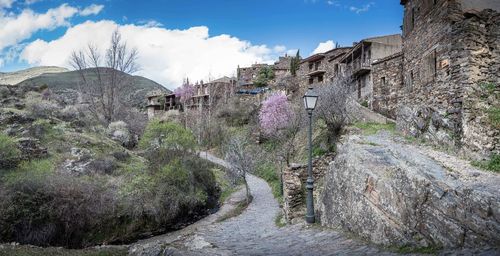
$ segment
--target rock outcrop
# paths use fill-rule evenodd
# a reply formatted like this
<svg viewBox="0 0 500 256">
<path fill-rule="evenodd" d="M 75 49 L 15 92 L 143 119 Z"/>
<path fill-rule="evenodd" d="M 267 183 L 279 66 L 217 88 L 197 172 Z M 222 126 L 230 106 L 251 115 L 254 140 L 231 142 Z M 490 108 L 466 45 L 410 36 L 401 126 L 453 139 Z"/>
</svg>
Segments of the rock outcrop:
<svg viewBox="0 0 500 256">
<path fill-rule="evenodd" d="M 342 228 L 378 244 L 397 245 L 459 247 L 498 246 L 500 242 L 500 175 L 493 173 L 480 171 L 470 166 L 468 162 L 423 146 L 412 146 L 386 132 L 371 136 L 353 135 L 346 136 L 338 149 L 338 155 L 325 174 L 323 188 L 318 199 L 318 212 L 322 225 Z"/>
</svg>

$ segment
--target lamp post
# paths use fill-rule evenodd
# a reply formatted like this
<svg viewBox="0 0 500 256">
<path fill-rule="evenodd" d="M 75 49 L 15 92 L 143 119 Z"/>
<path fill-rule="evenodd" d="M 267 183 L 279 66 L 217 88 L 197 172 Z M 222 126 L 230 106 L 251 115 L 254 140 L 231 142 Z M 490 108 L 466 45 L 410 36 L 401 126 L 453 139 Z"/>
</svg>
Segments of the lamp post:
<svg viewBox="0 0 500 256">
<path fill-rule="evenodd" d="M 317 103 L 318 95 L 312 90 L 314 89 L 310 87 L 306 93 L 303 97 L 305 110 L 307 111 L 309 119 L 309 132 L 308 136 L 309 144 L 308 170 L 308 177 L 306 183 L 307 192 L 306 203 L 307 208 L 306 219 L 306 223 L 314 223 L 315 221 L 314 207 L 313 196 L 313 187 L 314 183 L 312 171 L 312 115 Z"/>
</svg>

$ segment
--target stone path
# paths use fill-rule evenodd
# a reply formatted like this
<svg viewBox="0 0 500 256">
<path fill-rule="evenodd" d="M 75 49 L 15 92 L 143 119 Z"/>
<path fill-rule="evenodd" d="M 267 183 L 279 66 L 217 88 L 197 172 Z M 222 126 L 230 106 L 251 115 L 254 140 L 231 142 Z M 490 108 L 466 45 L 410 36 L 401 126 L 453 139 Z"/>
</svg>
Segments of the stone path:
<svg viewBox="0 0 500 256">
<path fill-rule="evenodd" d="M 382 251 L 378 247 L 347 238 L 344 234 L 328 229 L 315 226 L 293 225 L 279 228 L 275 224 L 275 219 L 280 211 L 279 204 L 273 196 L 269 185 L 263 180 L 252 175 L 248 175 L 247 180 L 253 196 L 253 201 L 243 213 L 238 216 L 219 222 L 204 220 L 187 229 L 136 243 L 132 245 L 129 252 L 133 255 L 375 255 L 392 255 L 392 253 Z M 215 163 L 227 166 L 225 162 L 207 153 L 203 152 L 201 156 Z"/>
</svg>

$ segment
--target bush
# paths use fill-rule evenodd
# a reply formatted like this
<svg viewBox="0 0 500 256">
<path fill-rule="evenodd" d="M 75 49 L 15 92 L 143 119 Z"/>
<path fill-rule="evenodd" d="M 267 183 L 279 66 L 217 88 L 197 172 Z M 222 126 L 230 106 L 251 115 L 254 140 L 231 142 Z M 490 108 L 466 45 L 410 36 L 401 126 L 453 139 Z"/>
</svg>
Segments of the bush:
<svg viewBox="0 0 500 256">
<path fill-rule="evenodd" d="M 69 105 L 65 107 L 58 113 L 58 117 L 62 120 L 69 122 L 76 120 L 80 117 L 80 112 L 77 107 L 76 107 L 73 105 Z"/>
<path fill-rule="evenodd" d="M 239 127 L 250 123 L 254 120 L 257 120 L 258 110 L 258 106 L 253 104 L 242 104 L 237 98 L 233 98 L 229 103 L 222 106 L 218 110 L 216 117 L 225 119 L 226 123 L 231 126 L 235 127 Z"/>
<path fill-rule="evenodd" d="M 39 98 L 33 97 L 28 97 L 26 100 L 26 108 L 31 114 L 33 118 L 48 118 L 52 116 L 58 115 L 59 107 L 57 104 L 50 101 L 43 100 Z"/>
<path fill-rule="evenodd" d="M 177 123 L 160 121 L 158 120 L 152 120 L 147 126 L 143 136 L 139 144 L 142 149 L 155 148 L 162 148 L 174 151 L 195 151 L 196 141 L 191 131 L 185 129 Z"/>
<path fill-rule="evenodd" d="M 18 164 L 20 162 L 21 156 L 21 151 L 17 148 L 17 144 L 15 143 L 14 139 L 8 136 L 1 133 L 0 134 L 0 169 L 8 169 L 15 168 Z"/>
<path fill-rule="evenodd" d="M 93 235 L 110 228 L 117 223 L 113 220 L 119 215 L 114 213 L 117 208 L 111 206 L 115 203 L 111 194 L 103 188 L 88 181 L 78 180 L 71 177 L 51 175 L 38 179 L 25 178 L 7 185 L 5 192 L 0 195 L 3 200 L 0 203 L 0 236 L 3 241 L 13 241 L 40 246 L 59 245 L 75 248 L 92 244 Z"/>
</svg>

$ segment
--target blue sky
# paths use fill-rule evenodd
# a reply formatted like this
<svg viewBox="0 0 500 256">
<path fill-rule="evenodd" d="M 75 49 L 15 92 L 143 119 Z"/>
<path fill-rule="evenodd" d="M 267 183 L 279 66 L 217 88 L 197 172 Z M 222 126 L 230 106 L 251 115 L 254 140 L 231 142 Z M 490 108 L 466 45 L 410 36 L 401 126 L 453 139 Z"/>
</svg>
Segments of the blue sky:
<svg viewBox="0 0 500 256">
<path fill-rule="evenodd" d="M 67 66 L 62 55 L 55 55 L 52 59 L 58 60 L 51 63 L 49 56 L 42 56 L 64 42 L 80 47 L 80 41 L 91 40 L 90 36 L 78 39 L 78 33 L 91 33 L 105 26 L 98 22 L 111 21 L 113 25 L 118 26 L 124 35 L 129 35 L 133 45 L 141 51 L 142 46 L 136 37 L 153 36 L 156 31 L 159 39 L 162 30 L 166 40 L 170 41 L 168 48 L 176 48 L 175 42 L 184 45 L 183 41 L 175 38 L 176 30 L 182 31 L 204 40 L 192 46 L 201 49 L 216 52 L 224 48 L 228 49 L 227 55 L 231 55 L 232 46 L 236 47 L 232 56 L 224 56 L 220 61 L 227 61 L 237 65 L 247 65 L 258 61 L 270 62 L 279 55 L 300 49 L 303 57 L 309 55 L 322 43 L 330 40 L 344 46 L 352 45 L 354 41 L 373 36 L 400 33 L 403 11 L 398 1 L 390 0 L 213 0 L 200 1 L 196 0 L 86 0 L 72 1 L 50 0 L 0 0 L 0 10 L 4 1 L 3 11 L 0 12 L 0 25 L 9 25 L 30 8 L 32 16 L 48 14 L 53 21 L 45 26 L 32 25 L 32 33 L 21 35 L 0 32 L 0 71 L 8 71 L 30 66 L 53 64 L 54 65 Z M 166 76 L 190 76 L 188 69 L 174 72 L 172 65 L 189 66 L 185 63 L 171 61 L 162 68 L 158 68 L 151 63 L 146 63 L 145 67 L 152 67 L 158 71 L 152 77 L 172 88 L 181 79 Z M 230 71 L 223 71 L 229 67 L 214 62 L 214 56 L 208 56 L 200 61 L 206 64 L 195 67 L 194 76 L 197 80 L 204 76 L 230 75 Z M 162 51 L 164 59 L 181 58 L 185 55 Z M 92 25 L 93 30 L 75 29 L 83 24 Z M 187 51 L 185 57 L 191 59 L 204 54 L 189 55 L 189 49 L 182 47 Z M 218 38 L 222 34 L 230 36 L 231 40 Z M 154 55 L 149 48 L 144 50 L 145 55 Z M 7 40 L 16 37 L 16 39 L 2 45 L 2 40 Z M 143 61 L 159 62 L 145 56 Z M 103 47 L 105 42 L 96 35 L 97 44 L 102 40 Z M 143 70 L 142 75 L 148 75 L 148 70 Z M 56 15 L 49 10 L 58 10 Z M 71 34 L 74 40 L 67 39 Z M 159 41 L 157 47 L 163 46 Z"/>
</svg>

